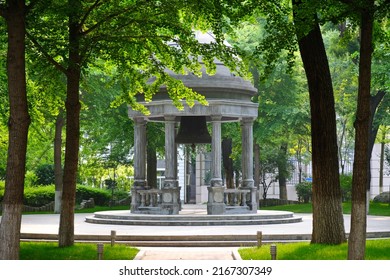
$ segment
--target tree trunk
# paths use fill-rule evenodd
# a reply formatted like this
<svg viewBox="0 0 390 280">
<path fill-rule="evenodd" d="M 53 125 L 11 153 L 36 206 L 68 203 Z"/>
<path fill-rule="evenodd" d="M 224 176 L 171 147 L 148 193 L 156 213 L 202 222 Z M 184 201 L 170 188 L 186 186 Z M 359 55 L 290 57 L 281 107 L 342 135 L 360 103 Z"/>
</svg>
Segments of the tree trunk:
<svg viewBox="0 0 390 280">
<path fill-rule="evenodd" d="M 62 109 L 58 115 L 56 121 L 55 128 L 54 151 L 54 160 L 55 182 L 55 200 L 54 213 L 60 213 L 61 209 L 61 201 L 63 188 L 63 184 L 62 155 L 62 129 L 64 124 L 64 120 L 62 114 Z"/>
<path fill-rule="evenodd" d="M 232 139 L 230 138 L 224 138 L 222 141 L 222 152 L 223 164 L 225 173 L 226 187 L 229 188 L 234 188 L 234 174 L 233 161 L 231 157 L 232 149 Z"/>
<path fill-rule="evenodd" d="M 147 185 L 152 188 L 157 188 L 157 161 L 156 148 L 150 145 L 148 145 L 147 148 Z"/>
<path fill-rule="evenodd" d="M 81 74 L 80 65 L 81 60 L 79 52 L 80 39 L 79 36 L 79 25 L 76 19 L 71 14 L 69 21 L 69 64 L 67 72 L 67 96 L 65 105 L 66 109 L 66 137 L 65 158 L 63 182 L 62 207 L 60 216 L 59 239 L 59 247 L 72 246 L 74 243 L 74 214 L 77 176 L 79 147 L 80 123 L 79 124 L 80 108 L 79 94 L 80 78 Z M 79 1 L 69 1 L 69 3 L 74 2 L 79 3 Z"/>
<path fill-rule="evenodd" d="M 365 259 L 367 213 L 366 209 L 367 187 L 369 179 L 368 172 L 370 155 L 369 152 L 369 141 L 370 121 L 371 112 L 370 107 L 370 101 L 371 97 L 370 93 L 371 73 L 372 47 L 373 17 L 371 10 L 362 10 L 361 25 L 361 39 L 359 69 L 359 80 L 358 99 L 355 125 L 355 146 L 354 163 L 352 185 L 352 198 L 351 221 L 351 227 L 348 248 L 348 259 Z M 370 0 L 369 7 L 373 7 L 373 2 Z"/>
<path fill-rule="evenodd" d="M 368 157 L 367 173 L 368 171 L 367 188 L 366 186 L 367 193 L 366 202 L 367 206 L 366 213 L 368 213 L 369 209 L 369 204 L 371 181 L 371 158 L 375 142 L 378 132 L 380 124 L 380 122 L 374 122 L 375 114 L 377 113 L 377 109 L 380 110 L 380 104 L 383 99 L 385 95 L 385 91 L 378 91 L 375 96 L 370 96 L 370 115 L 368 127 L 369 127 L 369 131 L 368 152 Z M 378 108 L 379 105 L 379 109 Z"/>
<path fill-rule="evenodd" d="M 307 78 L 309 90 L 311 111 L 312 165 L 313 163 L 313 218 L 312 243 L 333 244 L 339 244 L 345 242 L 345 234 L 342 207 L 342 196 L 339 179 L 336 124 L 334 100 L 332 84 L 327 57 L 316 15 L 303 15 L 300 9 L 300 1 L 294 0 L 294 22 L 296 26 L 299 46 L 301 55 Z M 305 30 L 309 26 L 313 26 L 307 34 L 299 30 Z"/>
<path fill-rule="evenodd" d="M 278 168 L 279 192 L 280 190 L 279 198 L 282 200 L 287 200 L 287 185 L 286 187 L 287 180 L 286 178 L 288 173 L 287 168 L 287 143 L 283 143 L 280 148 L 278 163 Z"/>
<path fill-rule="evenodd" d="M 7 23 L 8 39 L 7 64 L 8 88 L 10 107 L 10 116 L 8 125 L 9 129 L 9 141 L 6 174 L 5 191 L 3 201 L 3 210 L 0 228 L 0 259 L 5 260 L 14 260 L 19 259 L 21 218 L 22 213 L 24 184 L 28 130 L 30 122 L 30 117 L 28 111 L 26 88 L 25 61 L 25 0 L 16 0 L 14 1 L 7 1 L 7 10 L 3 11 Z"/>
</svg>

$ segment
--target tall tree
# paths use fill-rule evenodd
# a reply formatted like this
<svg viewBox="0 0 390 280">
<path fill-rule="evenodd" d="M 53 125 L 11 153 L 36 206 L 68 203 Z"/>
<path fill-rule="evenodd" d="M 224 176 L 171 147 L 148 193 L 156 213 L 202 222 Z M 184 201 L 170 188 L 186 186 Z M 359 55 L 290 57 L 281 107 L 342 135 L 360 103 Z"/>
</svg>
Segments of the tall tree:
<svg viewBox="0 0 390 280">
<path fill-rule="evenodd" d="M 332 82 L 327 57 L 318 21 L 316 9 L 305 9 L 304 1 L 293 0 L 294 18 L 300 51 L 306 74 L 308 83 L 310 98 L 313 175 L 313 222 L 312 243 L 340 244 L 346 241 L 341 203 L 342 197 L 339 179 L 339 174 L 335 108 Z"/>
<path fill-rule="evenodd" d="M 170 77 L 164 70 L 168 68 L 176 72 L 191 71 L 196 74 L 200 74 L 199 55 L 203 55 L 203 61 L 211 73 L 214 69 L 213 61 L 216 56 L 233 68 L 238 64 L 231 49 L 223 44 L 223 38 L 221 30 L 221 5 L 214 1 L 147 1 L 107 1 L 99 0 L 93 1 L 69 0 L 65 5 L 60 1 L 42 1 L 41 10 L 45 12 L 45 16 L 42 15 L 29 32 L 29 37 L 39 51 L 59 70 L 67 77 L 66 120 L 66 144 L 61 217 L 59 233 L 59 246 L 71 246 L 74 241 L 74 208 L 80 129 L 79 119 L 80 109 L 79 89 L 82 70 L 98 57 L 106 61 L 111 60 L 118 70 L 116 75 L 123 80 L 123 97 L 117 102 L 126 102 L 138 109 L 144 109 L 137 104 L 135 93 L 143 93 L 147 101 L 151 100 L 154 94 L 163 83 L 167 85 L 168 93 L 176 106 L 182 108 L 182 100 L 186 100 L 191 107 L 195 100 L 205 103 L 204 97 L 184 87 L 182 83 Z M 212 44 L 200 44 L 193 35 L 194 26 L 201 26 L 206 29 L 212 29 L 216 35 L 216 42 Z M 155 77 L 153 85 L 147 83 L 151 76 Z M 67 20 L 67 28 L 62 27 Z M 49 31 L 43 36 L 43 30 Z"/>
<path fill-rule="evenodd" d="M 5 192 L 3 202 L 3 212 L 0 227 L 0 259 L 18 259 L 19 256 L 21 217 L 23 202 L 24 181 L 26 158 L 28 127 L 29 129 L 30 119 L 28 110 L 25 69 L 25 28 L 27 8 L 24 0 L 9 0 L 0 7 L 1 14 L 4 18 L 7 26 L 8 41 L 7 60 L 8 92 L 9 96 L 10 112 L 9 120 L 8 124 L 9 134 Z"/>
<path fill-rule="evenodd" d="M 369 146 L 369 134 L 371 122 L 370 122 L 372 114 L 370 107 L 371 93 L 370 91 L 371 81 L 372 42 L 374 18 L 374 0 L 369 0 L 361 7 L 360 38 L 359 78 L 358 100 L 357 104 L 356 119 L 354 124 L 355 128 L 355 146 L 354 165 L 352 187 L 351 231 L 350 231 L 348 251 L 348 259 L 364 259 L 365 253 L 367 216 L 367 191 L 367 187 L 369 180 L 368 172 L 369 168 L 369 160 L 371 156 Z"/>
</svg>

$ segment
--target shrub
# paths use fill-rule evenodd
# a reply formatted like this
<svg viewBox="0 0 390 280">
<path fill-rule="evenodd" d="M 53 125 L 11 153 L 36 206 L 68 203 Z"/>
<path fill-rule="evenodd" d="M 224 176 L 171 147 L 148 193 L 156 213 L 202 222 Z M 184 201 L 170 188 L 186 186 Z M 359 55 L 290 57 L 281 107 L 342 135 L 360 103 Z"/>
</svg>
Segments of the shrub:
<svg viewBox="0 0 390 280">
<path fill-rule="evenodd" d="M 38 178 L 34 171 L 27 170 L 25 174 L 25 179 L 24 183 L 25 187 L 32 187 L 37 186 L 37 182 Z"/>
<path fill-rule="evenodd" d="M 312 183 L 310 182 L 301 182 L 295 186 L 298 198 L 299 201 L 302 202 L 307 203 L 311 201 L 312 193 Z"/>
<path fill-rule="evenodd" d="M 352 191 L 352 175 L 340 175 L 340 183 L 342 194 L 342 198 L 343 202 L 351 201 Z"/>
<path fill-rule="evenodd" d="M 48 185 L 46 186 L 25 187 L 24 194 L 24 198 L 23 203 L 28 206 L 39 207 L 47 204 L 55 200 L 55 185 Z M 76 192 L 76 204 L 80 204 L 83 200 L 87 200 L 93 197 L 95 205 L 104 206 L 108 206 L 111 199 L 111 192 L 107 190 L 95 188 L 79 185 L 77 185 Z M 4 182 L 0 180 L 0 203 L 3 199 L 4 193 Z M 117 195 L 125 196 L 125 192 L 119 192 Z"/>
<path fill-rule="evenodd" d="M 79 185 L 78 184 L 76 191 L 76 204 L 80 204 L 83 200 L 87 200 L 91 198 L 93 198 L 96 205 L 104 206 L 108 206 L 111 198 L 111 192 L 103 189 L 95 188 Z"/>
<path fill-rule="evenodd" d="M 23 203 L 26 205 L 36 207 L 42 206 L 54 201 L 54 196 L 55 190 L 54 185 L 47 185 L 49 186 L 30 187 L 26 187 L 24 191 L 24 199 Z"/>
<path fill-rule="evenodd" d="M 54 166 L 50 164 L 45 164 L 39 166 L 36 171 L 37 179 L 36 184 L 39 185 L 47 185 L 54 184 L 55 182 L 55 177 Z"/>
</svg>

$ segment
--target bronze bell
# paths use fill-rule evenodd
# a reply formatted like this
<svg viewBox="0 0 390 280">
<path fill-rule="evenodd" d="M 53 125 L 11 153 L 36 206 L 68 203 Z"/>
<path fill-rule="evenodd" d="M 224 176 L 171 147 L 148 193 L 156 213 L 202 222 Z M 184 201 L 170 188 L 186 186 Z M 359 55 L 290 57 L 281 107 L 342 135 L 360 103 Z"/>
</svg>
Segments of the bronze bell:
<svg viewBox="0 0 390 280">
<path fill-rule="evenodd" d="M 205 116 L 181 116 L 179 131 L 175 139 L 176 143 L 181 144 L 207 144 L 211 143 L 211 137 L 207 129 L 206 118 Z"/>
</svg>

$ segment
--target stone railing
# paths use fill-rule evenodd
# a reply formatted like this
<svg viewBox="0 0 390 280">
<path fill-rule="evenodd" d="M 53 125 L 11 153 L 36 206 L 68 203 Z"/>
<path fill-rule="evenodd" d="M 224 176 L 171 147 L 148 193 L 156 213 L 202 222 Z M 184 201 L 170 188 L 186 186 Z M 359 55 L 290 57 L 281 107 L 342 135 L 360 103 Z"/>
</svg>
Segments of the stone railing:
<svg viewBox="0 0 390 280">
<path fill-rule="evenodd" d="M 209 191 L 207 209 L 208 214 L 212 215 L 235 214 L 253 213 L 257 213 L 256 193 L 256 189 L 254 188 L 227 189 L 221 186 L 217 186 L 215 187 L 209 187 L 208 190 Z"/>
<path fill-rule="evenodd" d="M 248 200 L 248 195 L 250 192 L 250 190 L 248 189 L 225 189 L 224 194 L 224 201 L 227 207 L 228 206 L 246 206 L 247 198 Z"/>
<path fill-rule="evenodd" d="M 132 192 L 131 212 L 139 214 L 178 214 L 179 210 L 181 209 L 180 204 L 180 188 L 174 188 L 152 189 L 141 189 L 133 187 L 131 192 Z"/>
<path fill-rule="evenodd" d="M 217 186 L 215 187 L 208 187 L 209 195 L 208 193 L 207 213 L 211 215 L 236 214 L 257 213 L 256 193 L 256 189 L 254 188 L 227 189 L 221 186 Z M 178 214 L 181 209 L 180 196 L 180 188 L 176 187 L 167 187 L 160 189 L 148 189 L 133 187 L 132 192 L 131 212 L 138 214 L 158 214 L 163 215 Z"/>
<path fill-rule="evenodd" d="M 256 189 L 254 188 L 242 189 L 224 189 L 224 202 L 226 206 L 226 213 L 234 214 L 235 213 L 239 214 L 240 213 L 257 213 L 256 193 Z"/>
</svg>

